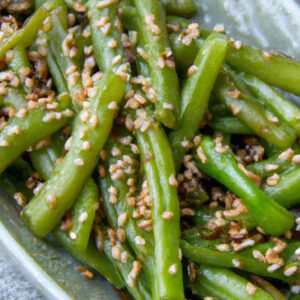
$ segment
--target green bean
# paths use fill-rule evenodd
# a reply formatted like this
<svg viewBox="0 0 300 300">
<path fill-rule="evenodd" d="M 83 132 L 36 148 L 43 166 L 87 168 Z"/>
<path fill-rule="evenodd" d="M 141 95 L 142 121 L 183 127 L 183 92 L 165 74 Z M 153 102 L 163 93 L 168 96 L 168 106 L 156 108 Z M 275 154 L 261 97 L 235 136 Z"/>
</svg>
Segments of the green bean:
<svg viewBox="0 0 300 300">
<path fill-rule="evenodd" d="M 196 12 L 196 7 L 193 1 L 194 0 L 162 0 L 162 2 L 165 6 L 168 13 L 168 14 L 172 14 L 182 16 L 183 14 L 183 16 L 192 14 Z"/>
<path fill-rule="evenodd" d="M 260 287 L 271 295 L 274 300 L 287 300 L 287 298 L 276 288 L 270 283 L 264 279 L 258 276 L 252 275 L 251 277 L 251 281 Z"/>
<path fill-rule="evenodd" d="M 65 240 L 69 239 L 69 244 L 76 250 L 80 252 L 84 251 L 87 248 L 96 210 L 98 207 L 98 190 L 96 185 L 91 177 L 86 183 L 78 196 L 76 201 L 70 211 L 71 228 L 66 230 L 64 229 L 60 229 L 59 225 L 54 232 L 56 236 L 61 236 L 66 235 Z M 62 155 L 65 140 L 61 133 L 59 132 L 52 137 L 50 146 L 30 153 L 33 166 L 45 180 L 50 179 L 52 171 L 55 167 L 56 162 Z"/>
<path fill-rule="evenodd" d="M 21 80 L 23 84 L 23 88 L 26 93 L 28 93 L 32 90 L 24 85 L 25 76 L 21 74 L 22 69 L 27 68 L 32 69 L 32 67 L 27 56 L 27 54 L 25 48 L 21 46 L 15 46 L 13 50 L 13 58 L 8 64 L 10 68 Z"/>
<path fill-rule="evenodd" d="M 41 105 L 29 111 L 25 108 L 21 108 L 14 118 L 10 121 L 5 128 L 1 131 L 0 136 L 1 145 L 0 152 L 0 170 L 1 172 L 7 168 L 12 162 L 16 158 L 29 148 L 58 130 L 64 126 L 72 115 L 72 111 L 68 108 L 70 105 L 70 100 L 68 95 L 62 94 L 58 98 L 56 103 L 61 106 L 56 112 L 47 112 L 46 105 Z"/>
<path fill-rule="evenodd" d="M 69 51 L 67 46 L 64 46 L 64 42 L 67 38 L 71 38 L 74 34 L 70 33 L 68 35 L 64 24 L 58 14 L 58 13 L 52 15 L 53 26 L 50 32 L 48 33 L 49 37 L 48 42 L 53 55 L 61 71 L 61 73 L 64 77 L 70 94 L 72 98 L 74 107 L 76 111 L 80 111 L 82 102 L 84 101 L 85 97 L 81 79 L 81 72 L 79 62 L 75 58 L 69 57 L 67 52 Z M 60 11 L 64 12 L 65 7 L 61 7 Z M 71 68 L 76 69 L 69 74 Z"/>
<path fill-rule="evenodd" d="M 300 95 L 300 90 L 297 79 L 300 75 L 300 66 L 299 62 L 291 58 L 278 54 L 270 52 L 266 52 L 249 46 L 243 46 L 239 49 L 236 49 L 234 42 L 229 49 L 226 59 L 229 64 L 239 69 L 256 76 L 270 85 L 276 86 L 284 90 L 295 94 Z M 273 74 L 277 74 L 277 76 L 273 76 Z"/>
<path fill-rule="evenodd" d="M 124 283 L 122 278 L 115 266 L 108 258 L 103 251 L 99 251 L 91 241 L 85 251 L 78 251 L 78 249 L 74 249 L 73 245 L 68 237 L 55 231 L 54 236 L 55 240 L 64 248 L 76 259 L 99 273 L 112 283 L 115 288 L 120 289 L 124 287 Z"/>
<path fill-rule="evenodd" d="M 115 111 L 109 108 L 109 104 L 114 101 L 117 103 L 121 101 L 125 91 L 125 84 L 120 77 L 109 72 L 103 79 L 93 99 L 90 99 L 90 106 L 82 111 L 76 118 L 72 138 L 72 147 L 61 163 L 54 171 L 52 175 L 46 183 L 44 187 L 40 192 L 23 211 L 23 218 L 28 224 L 32 231 L 39 236 L 44 236 L 57 225 L 66 211 L 71 207 L 84 184 L 91 174 L 97 162 L 99 153 L 103 146 L 110 132 L 115 115 Z"/>
<path fill-rule="evenodd" d="M 123 243 L 117 242 L 112 248 L 111 241 L 105 238 L 104 243 L 104 250 L 106 254 L 119 271 L 125 283 L 126 287 L 135 300 L 143 299 L 148 300 L 152 300 L 151 295 L 146 285 L 147 281 L 143 276 L 143 272 L 142 274 L 133 274 L 132 271 L 137 264 L 139 264 L 130 253 L 127 247 Z M 126 252 L 128 256 L 126 262 L 122 262 L 114 257 L 112 253 L 114 247 L 120 248 L 123 253 Z"/>
<path fill-rule="evenodd" d="M 215 94 L 220 101 L 226 104 L 231 111 L 259 136 L 265 139 L 275 145 L 281 148 L 289 148 L 295 141 L 296 135 L 295 130 L 283 122 L 279 125 L 274 123 L 275 116 L 267 112 L 261 104 L 257 103 L 250 93 L 235 73 L 228 67 L 226 67 L 217 82 L 215 89 Z"/>
<path fill-rule="evenodd" d="M 92 35 L 92 42 L 94 46 L 95 59 L 100 70 L 108 70 L 115 67 L 127 61 L 125 51 L 122 46 L 121 35 L 118 23 L 117 11 L 118 5 L 117 3 L 109 5 L 108 7 L 102 8 L 97 8 L 98 0 L 89 0 L 88 5 L 90 12 L 91 16 L 90 23 L 90 27 Z M 109 21 L 101 27 L 97 26 L 101 18 L 108 18 Z M 106 25 L 108 29 L 107 32 L 105 31 Z"/>
<path fill-rule="evenodd" d="M 236 134 L 251 135 L 255 132 L 236 117 L 218 117 L 214 118 L 214 116 L 212 120 L 209 124 L 215 131 L 220 132 L 226 134 Z"/>
<path fill-rule="evenodd" d="M 256 77 L 249 74 L 240 74 L 242 79 L 250 90 L 256 96 L 258 101 L 262 104 L 268 109 L 272 110 L 272 112 L 278 116 L 281 122 L 281 119 L 292 127 L 295 128 L 298 136 L 300 135 L 300 109 L 292 103 L 286 99 L 278 92 L 270 86 L 266 84 L 262 81 Z"/>
<path fill-rule="evenodd" d="M 282 159 L 279 158 L 278 155 L 276 155 L 269 158 L 252 164 L 247 166 L 247 169 L 262 177 L 264 179 L 274 174 L 275 173 L 280 174 L 285 171 L 289 169 L 293 169 L 297 167 L 297 164 L 294 163 L 288 160 Z"/>
<path fill-rule="evenodd" d="M 168 39 L 167 30 L 164 11 L 156 0 L 136 0 L 134 1 L 137 12 L 138 20 L 138 29 L 140 42 L 144 50 L 147 54 L 147 62 L 151 73 L 152 83 L 157 95 L 157 100 L 155 104 L 155 109 L 154 113 L 157 119 L 163 123 L 166 127 L 174 128 L 179 114 L 179 84 Z"/>
<path fill-rule="evenodd" d="M 205 246 L 197 244 L 194 245 L 184 240 L 181 240 L 181 246 L 184 256 L 195 263 L 204 264 L 217 267 L 232 268 L 240 268 L 245 271 L 250 272 L 255 274 L 272 278 L 277 279 L 288 282 L 296 279 L 294 278 L 292 279 L 283 275 L 282 270 L 277 270 L 274 272 L 269 272 L 267 269 L 269 265 L 254 258 L 252 253 L 254 249 L 259 250 L 266 250 L 273 247 L 271 243 L 263 244 L 263 246 L 259 245 L 250 248 L 249 252 L 244 251 L 240 252 L 221 252 L 214 249 L 207 248 L 207 244 L 211 241 L 206 241 Z M 200 239 L 197 243 L 201 243 Z"/>
<path fill-rule="evenodd" d="M 271 295 L 266 292 L 262 289 L 252 284 L 254 290 L 253 295 L 248 289 L 250 282 L 244 278 L 228 270 L 220 268 L 210 267 L 202 265 L 198 269 L 196 280 L 191 284 L 192 292 L 202 297 L 209 296 L 222 300 L 233 300 L 248 299 L 271 300 L 273 299 Z"/>
<path fill-rule="evenodd" d="M 64 77 L 58 65 L 52 50 L 49 47 L 47 54 L 47 61 L 48 67 L 54 82 L 54 84 L 56 88 L 59 93 L 66 92 L 68 92 L 68 87 Z"/>
<path fill-rule="evenodd" d="M 99 179 L 102 194 L 104 199 L 103 204 L 107 216 L 109 221 L 109 224 L 115 228 L 119 228 L 118 219 L 124 212 L 129 217 L 124 226 L 127 238 L 127 239 L 137 258 L 141 262 L 147 276 L 151 284 L 152 295 L 155 295 L 155 284 L 154 275 L 153 242 L 153 236 L 151 232 L 147 232 L 139 228 L 137 222 L 131 217 L 134 210 L 134 208 L 128 204 L 128 198 L 133 195 L 131 190 L 132 188 L 127 183 L 130 178 L 136 182 L 137 177 L 136 170 L 136 156 L 132 151 L 130 145 L 123 145 L 119 140 L 122 138 L 131 138 L 130 133 L 126 132 L 110 138 L 106 144 L 105 150 L 109 153 L 114 149 L 120 149 L 120 155 L 116 156 L 109 155 L 108 159 L 104 160 L 105 171 L 106 169 L 105 176 Z M 122 162 L 125 162 L 121 159 L 126 156 L 130 157 L 132 161 L 128 166 L 132 175 L 126 173 L 120 178 L 113 178 L 113 174 L 110 174 L 110 170 Z M 110 193 L 107 193 L 111 186 L 115 187 L 117 191 L 118 202 L 115 204 L 110 203 Z M 138 236 L 145 240 L 145 245 L 137 245 L 134 239 Z"/>
<path fill-rule="evenodd" d="M 0 60 L 4 57 L 7 51 L 18 45 L 19 46 L 28 47 L 34 40 L 38 32 L 41 28 L 44 21 L 47 18 L 48 14 L 47 10 L 43 7 L 40 7 L 32 16 L 23 26 L 22 28 L 14 33 L 6 39 L 0 43 Z"/>
<path fill-rule="evenodd" d="M 300 175 L 300 168 L 298 168 L 286 171 L 280 175 L 279 183 L 273 186 L 264 185 L 264 192 L 268 195 L 274 200 L 285 207 L 289 208 L 298 205 L 300 202 L 300 198 L 299 193 L 300 189 L 299 185 Z"/>
<path fill-rule="evenodd" d="M 121 289 L 124 285 L 123 281 L 118 272 L 115 268 L 110 262 L 103 252 L 99 252 L 91 241 L 85 251 L 78 251 L 78 249 L 74 249 L 73 245 L 69 243 L 69 239 L 64 235 L 58 235 L 54 233 L 55 239 L 62 246 L 76 259 L 86 265 L 92 268 L 98 272 L 114 285 L 117 289 Z M 27 188 L 23 182 L 17 179 L 15 175 L 10 174 L 10 169 L 1 174 L 0 175 L 0 187 L 13 197 L 16 193 L 20 192 L 23 194 L 29 199 L 32 197 L 32 192 Z M 20 168 L 20 162 L 15 166 Z M 24 167 L 28 170 L 28 165 Z"/>
<path fill-rule="evenodd" d="M 181 96 L 181 115 L 178 123 L 178 127 L 171 133 L 170 137 L 176 168 L 178 171 L 186 149 L 181 145 L 184 140 L 191 141 L 195 135 L 204 116 L 207 110 L 209 98 L 226 54 L 227 44 L 226 39 L 220 37 L 217 35 L 211 35 L 205 42 L 203 46 L 200 50 L 193 64 L 192 69 L 194 73 L 187 79 L 184 85 Z"/>
<path fill-rule="evenodd" d="M 230 190 L 242 198 L 250 213 L 259 226 L 260 226 L 268 233 L 276 236 L 284 233 L 293 227 L 293 216 L 281 206 L 274 201 L 258 188 L 256 186 L 239 168 L 232 154 L 225 148 L 226 153 L 220 153 L 216 151 L 216 143 L 210 138 L 206 136 L 202 138 L 201 145 L 197 150 L 199 157 L 197 155 L 196 158 L 198 167 L 206 174 L 214 178 L 226 186 Z"/>
<path fill-rule="evenodd" d="M 155 276 L 157 282 L 157 286 L 159 299 L 184 299 L 183 293 L 181 273 L 181 264 L 179 258 L 179 208 L 177 192 L 175 187 L 170 184 L 175 175 L 175 171 L 173 163 L 170 159 L 172 155 L 171 149 L 164 132 L 161 127 L 153 126 L 144 133 L 138 132 L 136 134 L 141 154 L 141 158 L 145 171 L 151 196 L 153 200 L 152 207 L 154 242 Z M 170 214 L 170 218 L 164 218 L 164 214 Z"/>
</svg>

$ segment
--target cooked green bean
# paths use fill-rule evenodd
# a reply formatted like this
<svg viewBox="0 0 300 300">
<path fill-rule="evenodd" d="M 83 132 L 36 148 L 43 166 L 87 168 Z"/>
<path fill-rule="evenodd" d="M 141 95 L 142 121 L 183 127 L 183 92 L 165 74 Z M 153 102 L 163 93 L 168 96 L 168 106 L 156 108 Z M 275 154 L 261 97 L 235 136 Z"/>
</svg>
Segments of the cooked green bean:
<svg viewBox="0 0 300 300">
<path fill-rule="evenodd" d="M 193 292 L 199 296 L 205 297 L 206 296 L 210 296 L 222 300 L 233 300 L 248 299 L 271 300 L 274 298 L 262 289 L 256 286 L 255 286 L 244 278 L 230 271 L 225 269 L 205 266 L 200 266 L 195 281 L 191 285 Z"/>
<path fill-rule="evenodd" d="M 183 157 L 187 149 L 182 146 L 183 141 L 187 141 L 191 142 L 196 133 L 203 118 L 207 110 L 209 98 L 216 79 L 225 58 L 227 46 L 227 40 L 217 35 L 211 35 L 205 42 L 199 52 L 193 64 L 190 68 L 188 72 L 189 77 L 186 81 L 183 87 L 181 97 L 181 113 L 177 128 L 171 133 L 170 137 L 176 169 L 179 169 Z"/>
<path fill-rule="evenodd" d="M 76 118 L 72 139 L 72 147 L 61 163 L 57 166 L 44 187 L 40 192 L 30 203 L 24 210 L 22 216 L 32 230 L 39 236 L 44 236 L 58 224 L 64 214 L 72 205 L 76 197 L 91 174 L 97 162 L 99 152 L 102 148 L 110 132 L 115 114 L 115 110 L 110 109 L 110 103 L 114 101 L 117 103 L 121 101 L 125 91 L 125 83 L 120 77 L 108 72 L 101 82 L 100 86 L 93 99 L 90 99 L 90 107 L 83 110 Z M 69 178 L 65 182 L 61 179 L 66 177 Z"/>
<path fill-rule="evenodd" d="M 179 211 L 178 198 L 175 185 L 176 185 L 175 170 L 173 163 L 170 159 L 172 156 L 171 148 L 164 132 L 159 126 L 154 126 L 143 133 L 137 132 L 137 137 L 138 143 L 141 153 L 141 158 L 145 171 L 152 199 L 153 199 L 152 208 L 154 243 L 155 275 L 157 282 L 158 296 L 162 299 L 184 299 L 183 292 L 181 274 L 181 264 L 179 258 Z"/>
<path fill-rule="evenodd" d="M 292 103 L 285 99 L 281 94 L 265 83 L 256 77 L 248 74 L 239 74 L 247 86 L 254 94 L 259 102 L 263 104 L 267 109 L 269 109 L 279 117 L 280 121 L 282 120 L 288 124 L 296 130 L 298 137 L 300 134 L 300 109 Z"/>
<path fill-rule="evenodd" d="M 200 169 L 208 175 L 218 180 L 236 194 L 243 199 L 250 213 L 259 226 L 261 226 L 266 232 L 276 236 L 283 234 L 293 227 L 294 220 L 291 214 L 281 206 L 274 201 L 258 188 L 255 185 L 239 168 L 232 154 L 222 145 L 219 151 L 216 144 L 212 138 L 206 136 L 202 138 L 200 146 L 197 150 L 196 160 Z"/>
<path fill-rule="evenodd" d="M 172 53 L 169 43 L 167 33 L 167 29 L 165 19 L 165 13 L 162 9 L 157 0 L 136 0 L 134 1 L 137 12 L 139 40 L 146 55 L 146 60 L 148 64 L 153 82 L 152 83 L 157 95 L 157 99 L 155 103 L 155 109 L 154 113 L 157 119 L 162 122 L 165 126 L 172 128 L 176 126 L 177 119 L 179 115 L 179 85 Z"/>
<path fill-rule="evenodd" d="M 259 136 L 265 139 L 275 145 L 281 148 L 288 148 L 295 142 L 296 136 L 295 130 L 285 123 L 281 122 L 278 126 L 276 116 L 273 115 L 265 110 L 263 106 L 255 101 L 255 100 L 235 73 L 227 66 L 219 77 L 215 89 L 215 93 L 219 100 L 227 105 L 227 106 L 231 111 Z"/>
<path fill-rule="evenodd" d="M 52 103 L 59 107 L 54 111 L 47 111 L 47 105 L 41 105 L 31 110 L 22 107 L 16 114 L 16 115 L 0 133 L 1 148 L 0 149 L 0 170 L 1 172 L 9 166 L 11 162 L 25 151 L 31 146 L 35 146 L 40 141 L 46 138 L 64 126 L 73 114 L 73 112 L 69 109 L 70 105 L 70 100 L 67 94 L 62 94 L 56 99 L 58 100 Z"/>
</svg>

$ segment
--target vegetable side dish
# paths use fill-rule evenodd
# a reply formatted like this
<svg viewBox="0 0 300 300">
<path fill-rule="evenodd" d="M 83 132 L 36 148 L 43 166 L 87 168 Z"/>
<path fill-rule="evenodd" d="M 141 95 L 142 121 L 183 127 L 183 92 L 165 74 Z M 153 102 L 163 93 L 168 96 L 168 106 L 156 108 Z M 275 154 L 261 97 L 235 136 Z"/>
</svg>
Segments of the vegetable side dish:
<svg viewBox="0 0 300 300">
<path fill-rule="evenodd" d="M 218 24 L 213 30 L 206 30 L 192 20 L 197 8 L 192 0 L 93 0 L 77 2 L 59 0 L 13 1 L 0 1 L 0 113 L 0 187 L 14 197 L 20 208 L 20 216 L 36 236 L 52 238 L 84 265 L 78 271 L 91 280 L 97 271 L 119 289 L 126 289 L 133 299 L 177 300 L 186 299 L 291 299 L 300 293 L 300 217 L 297 208 L 300 203 L 300 147 L 297 140 L 300 135 L 300 109 L 282 95 L 275 87 L 300 96 L 300 63 L 288 57 L 254 48 L 227 36 L 222 25 Z"/>
</svg>

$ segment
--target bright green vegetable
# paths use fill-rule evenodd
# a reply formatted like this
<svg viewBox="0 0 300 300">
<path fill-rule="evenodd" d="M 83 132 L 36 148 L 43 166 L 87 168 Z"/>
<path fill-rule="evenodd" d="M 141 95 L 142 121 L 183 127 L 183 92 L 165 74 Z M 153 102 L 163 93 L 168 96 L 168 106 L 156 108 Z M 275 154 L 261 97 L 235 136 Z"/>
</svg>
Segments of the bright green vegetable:
<svg viewBox="0 0 300 300">
<path fill-rule="evenodd" d="M 162 2 L 165 6 L 167 11 L 169 14 L 180 15 L 188 15 L 192 14 L 196 12 L 196 7 L 193 0 L 162 0 Z"/>
<path fill-rule="evenodd" d="M 176 126 L 176 121 L 179 115 L 179 85 L 172 54 L 169 44 L 165 19 L 165 14 L 158 2 L 155 0 L 136 0 L 134 1 L 137 12 L 138 20 L 138 31 L 140 43 L 143 49 L 147 54 L 147 58 L 146 60 L 149 67 L 153 86 L 156 91 L 157 97 L 154 114 L 158 120 L 168 127 L 173 128 Z"/>
<path fill-rule="evenodd" d="M 31 146 L 33 146 L 41 140 L 46 138 L 64 126 L 73 114 L 73 112 L 69 109 L 70 105 L 70 100 L 67 94 L 61 94 L 56 101 L 58 108 L 56 112 L 47 112 L 47 105 L 41 105 L 31 110 L 21 108 L 16 114 L 16 115 L 0 133 L 0 141 L 1 145 L 0 150 L 0 170 L 1 172 L 7 168 L 12 162 L 16 158 L 29 148 Z"/>
<path fill-rule="evenodd" d="M 239 74 L 247 86 L 253 93 L 257 98 L 257 100 L 279 117 L 280 121 L 284 121 L 296 130 L 298 137 L 300 134 L 300 109 L 292 103 L 286 99 L 278 92 L 270 86 L 266 84 L 262 81 L 256 77 L 248 74 Z"/>
<path fill-rule="evenodd" d="M 95 57 L 97 64 L 101 70 L 107 70 L 112 68 L 116 68 L 122 64 L 127 62 L 125 51 L 122 45 L 120 28 L 120 24 L 118 22 L 117 12 L 118 6 L 117 2 L 106 7 L 102 8 L 97 8 L 98 0 L 89 0 L 88 5 L 90 10 L 91 16 L 90 28 L 92 35 L 92 41 L 94 48 Z M 96 26 L 102 18 L 108 18 L 106 23 L 102 27 Z M 105 30 L 107 27 L 107 33 Z"/>
<path fill-rule="evenodd" d="M 277 124 L 274 121 L 274 116 L 266 111 L 264 107 L 261 104 L 257 103 L 250 93 L 235 73 L 227 66 L 219 77 L 215 89 L 215 95 L 220 101 L 226 104 L 231 111 L 259 136 L 271 143 L 281 148 L 289 148 L 295 141 L 296 135 L 295 130 L 285 123 Z"/>
<path fill-rule="evenodd" d="M 274 201 L 258 188 L 256 186 L 239 168 L 232 154 L 225 147 L 225 153 L 216 152 L 216 145 L 212 138 L 206 136 L 202 138 L 200 146 L 197 150 L 196 158 L 198 167 L 206 174 L 214 178 L 223 184 L 242 199 L 249 210 L 250 213 L 259 226 L 261 226 L 266 232 L 276 236 L 284 233 L 293 227 L 294 219 L 290 213 Z"/>
<path fill-rule="evenodd" d="M 100 86 L 93 99 L 90 99 L 90 107 L 83 110 L 76 118 L 72 138 L 72 145 L 70 150 L 63 160 L 61 164 L 57 166 L 41 192 L 37 195 L 23 211 L 23 218 L 34 232 L 39 236 L 44 236 L 57 225 L 66 211 L 71 207 L 84 184 L 91 174 L 97 163 L 99 153 L 103 146 L 110 132 L 115 115 L 115 111 L 109 108 L 109 104 L 114 101 L 117 103 L 121 101 L 125 91 L 125 84 L 121 78 L 111 73 L 107 73 L 101 82 Z"/>
<path fill-rule="evenodd" d="M 205 266 L 200 266 L 197 275 L 195 282 L 192 283 L 191 286 L 194 293 L 201 297 L 210 296 L 222 300 L 238 300 L 242 299 L 245 300 L 249 299 L 250 300 L 254 299 L 261 300 L 273 300 L 272 296 L 260 288 L 252 285 L 255 289 L 255 293 L 253 295 L 248 291 L 247 287 L 250 282 L 244 278 L 230 271 L 225 269 Z"/>
<path fill-rule="evenodd" d="M 181 264 L 179 258 L 179 237 L 180 233 L 179 224 L 179 203 L 176 188 L 173 181 L 175 174 L 175 169 L 171 159 L 172 155 L 171 148 L 164 132 L 161 127 L 154 126 L 145 133 L 137 132 L 137 137 L 138 143 L 141 153 L 141 159 L 143 164 L 151 196 L 153 200 L 152 207 L 154 242 L 155 277 L 157 281 L 158 299 L 184 299 L 182 281 Z"/>
<path fill-rule="evenodd" d="M 7 51 L 13 48 L 18 45 L 19 46 L 27 47 L 33 42 L 36 37 L 38 32 L 42 27 L 43 22 L 47 18 L 48 14 L 47 10 L 43 7 L 40 7 L 24 25 L 21 29 L 17 31 L 0 43 L 0 60 L 4 57 Z"/>
<path fill-rule="evenodd" d="M 171 133 L 170 137 L 176 168 L 178 170 L 186 150 L 182 145 L 182 141 L 192 141 L 207 110 L 209 98 L 216 79 L 226 55 L 227 43 L 226 39 L 222 38 L 217 35 L 211 35 L 205 42 L 203 46 L 200 50 L 192 66 L 189 70 L 193 72 L 184 84 L 181 96 L 181 115 L 176 129 Z"/>
<path fill-rule="evenodd" d="M 242 122 L 239 118 L 235 117 L 217 117 L 212 119 L 212 120 L 209 124 L 215 131 L 220 132 L 226 134 L 241 134 L 250 135 L 254 134 L 254 131 Z"/>
</svg>

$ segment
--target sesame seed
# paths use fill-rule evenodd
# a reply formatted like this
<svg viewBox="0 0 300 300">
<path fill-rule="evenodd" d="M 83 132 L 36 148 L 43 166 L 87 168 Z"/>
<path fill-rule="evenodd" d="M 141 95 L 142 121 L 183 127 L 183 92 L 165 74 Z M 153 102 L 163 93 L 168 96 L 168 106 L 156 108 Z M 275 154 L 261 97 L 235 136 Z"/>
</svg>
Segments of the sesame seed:
<svg viewBox="0 0 300 300">
<path fill-rule="evenodd" d="M 0 140 L 0 147 L 6 147 L 10 146 L 10 143 L 7 141 L 6 140 L 2 140 L 1 142 Z"/>
<path fill-rule="evenodd" d="M 116 48 L 117 46 L 118 45 L 116 40 L 115 39 L 111 39 L 107 44 L 108 47 L 111 48 Z"/>
<path fill-rule="evenodd" d="M 198 67 L 194 65 L 190 66 L 187 72 L 187 76 L 190 77 L 198 70 Z"/>
<path fill-rule="evenodd" d="M 86 212 L 84 212 L 80 214 L 79 219 L 78 218 L 79 223 L 83 223 L 87 220 L 88 216 L 88 213 Z"/>
<path fill-rule="evenodd" d="M 228 252 L 232 249 L 230 249 L 230 245 L 228 244 L 218 244 L 220 245 L 216 245 L 216 249 L 221 252 Z"/>
<path fill-rule="evenodd" d="M 82 145 L 82 149 L 85 150 L 90 150 L 91 148 L 90 142 L 88 141 L 84 141 Z"/>
<path fill-rule="evenodd" d="M 174 106 L 172 104 L 168 103 L 163 103 L 163 108 L 167 110 L 171 110 L 170 111 L 174 110 Z"/>
<path fill-rule="evenodd" d="M 125 224 L 127 220 L 128 215 L 126 214 L 128 213 L 123 213 L 119 215 L 118 220 L 118 225 L 119 227 L 123 227 Z"/>
<path fill-rule="evenodd" d="M 249 295 L 254 296 L 256 293 L 257 289 L 253 284 L 249 282 L 246 286 L 246 290 Z"/>
<path fill-rule="evenodd" d="M 228 96 L 234 99 L 239 99 L 241 95 L 241 92 L 239 90 L 235 90 L 233 91 L 228 91 L 227 94 Z"/>
<path fill-rule="evenodd" d="M 268 171 L 272 171 L 278 169 L 278 165 L 274 164 L 266 164 L 264 168 L 266 172 L 267 171 L 268 173 Z"/>
<path fill-rule="evenodd" d="M 18 192 L 14 194 L 14 198 L 16 201 L 18 205 L 22 206 L 22 207 L 26 205 L 28 201 L 23 193 L 19 192 Z"/>
<path fill-rule="evenodd" d="M 181 211 L 181 215 L 184 216 L 193 216 L 195 215 L 195 211 L 193 209 L 189 208 L 182 208 Z"/>
<path fill-rule="evenodd" d="M 284 270 L 284 275 L 288 277 L 293 275 L 298 269 L 298 267 L 296 266 L 288 266 L 290 267 L 286 267 Z"/>
<path fill-rule="evenodd" d="M 127 263 L 128 259 L 129 256 L 127 251 L 122 251 L 121 254 L 120 261 L 123 263 Z"/>
<path fill-rule="evenodd" d="M 294 155 L 292 159 L 292 162 L 298 164 L 300 163 L 300 154 L 296 155 Z"/>
<path fill-rule="evenodd" d="M 102 9 L 112 5 L 113 4 L 119 3 L 118 2 L 118 0 L 100 0 L 97 4 L 97 8 L 98 8 Z"/>
<path fill-rule="evenodd" d="M 273 264 L 271 265 L 267 268 L 268 272 L 272 273 L 273 272 L 274 272 L 280 268 L 282 266 L 279 264 Z"/>
<path fill-rule="evenodd" d="M 71 231 L 69 234 L 69 236 L 72 240 L 76 240 L 77 236 L 76 233 Z"/>
<path fill-rule="evenodd" d="M 169 272 L 171 275 L 175 275 L 178 271 L 178 267 L 177 264 L 174 264 L 169 267 Z"/>
<path fill-rule="evenodd" d="M 145 239 L 144 239 L 140 236 L 136 236 L 135 239 L 135 244 L 139 246 L 144 246 L 146 242 Z"/>
<path fill-rule="evenodd" d="M 75 158 L 74 160 L 74 164 L 78 166 L 83 166 L 84 164 L 84 163 L 83 159 L 79 158 Z"/>
<path fill-rule="evenodd" d="M 169 220 L 174 217 L 174 213 L 170 211 L 165 211 L 162 216 L 165 220 Z"/>
<path fill-rule="evenodd" d="M 112 65 L 115 66 L 121 63 L 122 61 L 122 56 L 120 55 L 115 56 L 112 60 Z"/>
<path fill-rule="evenodd" d="M 197 149 L 197 155 L 201 162 L 201 163 L 205 164 L 207 163 L 207 159 L 205 155 L 201 146 L 200 145 Z"/>
<path fill-rule="evenodd" d="M 122 250 L 117 246 L 113 246 L 112 249 L 111 253 L 113 258 L 114 258 L 114 259 L 119 261 L 121 258 L 121 254 Z"/>
<path fill-rule="evenodd" d="M 16 113 L 16 117 L 20 118 L 24 118 L 25 117 L 27 113 L 27 109 L 26 108 L 22 108 Z"/>
<path fill-rule="evenodd" d="M 300 285 L 295 285 L 291 286 L 291 292 L 294 294 L 300 294 Z"/>
<path fill-rule="evenodd" d="M 115 101 L 113 101 L 109 103 L 108 108 L 111 110 L 118 110 L 119 108 L 118 103 Z"/>
<path fill-rule="evenodd" d="M 225 31 L 225 29 L 224 24 L 216 24 L 213 29 L 213 31 L 221 33 L 224 33 Z"/>
<path fill-rule="evenodd" d="M 287 160 L 291 161 L 292 160 L 294 155 L 294 151 L 290 148 L 286 150 L 279 155 L 278 158 L 282 160 Z"/>
<path fill-rule="evenodd" d="M 280 180 L 280 176 L 276 173 L 271 176 L 267 178 L 266 184 L 269 186 L 274 186 L 278 184 Z"/>
<path fill-rule="evenodd" d="M 232 262 L 233 266 L 237 268 L 240 268 L 242 266 L 241 262 L 237 259 L 233 259 Z"/>
<path fill-rule="evenodd" d="M 171 175 L 168 180 L 170 185 L 173 186 L 177 188 L 178 186 L 179 185 L 177 180 L 175 176 L 173 175 Z"/>
<path fill-rule="evenodd" d="M 47 203 L 48 203 L 50 208 L 55 208 L 55 207 L 57 203 L 57 197 L 55 195 L 51 194 L 52 195 L 48 195 L 46 199 Z"/>
</svg>

